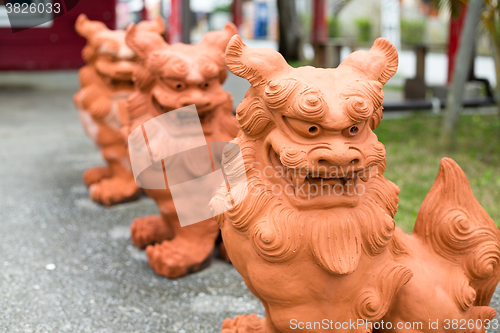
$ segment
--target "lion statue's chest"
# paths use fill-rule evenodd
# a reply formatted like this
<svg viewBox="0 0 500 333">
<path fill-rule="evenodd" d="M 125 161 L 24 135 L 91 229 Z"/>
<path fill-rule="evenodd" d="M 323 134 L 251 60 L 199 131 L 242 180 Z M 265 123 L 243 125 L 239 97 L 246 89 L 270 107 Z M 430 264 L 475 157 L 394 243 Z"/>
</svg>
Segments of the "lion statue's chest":
<svg viewBox="0 0 500 333">
<path fill-rule="evenodd" d="M 194 181 L 198 184 L 198 196 L 192 196 L 187 187 L 185 192 L 177 190 L 176 195 L 176 204 L 183 202 L 187 205 L 194 207 L 198 207 L 206 205 L 206 198 L 211 198 L 215 193 L 218 187 L 211 183 L 214 181 L 206 177 L 215 171 L 211 168 L 214 166 L 216 171 L 221 168 L 221 156 L 223 148 L 227 142 L 231 141 L 231 136 L 227 133 L 218 131 L 203 138 L 207 141 L 207 146 L 191 149 L 191 145 L 186 143 L 188 138 L 179 137 L 171 138 L 170 141 L 159 141 L 165 151 L 164 156 L 169 156 L 164 160 L 166 176 L 168 180 L 168 185 L 165 189 L 159 190 L 145 189 L 146 194 L 154 199 L 157 203 L 162 214 L 170 214 L 176 211 L 173 203 L 171 186 L 177 186 L 177 189 L 182 188 L 183 184 Z M 167 151 L 174 151 L 181 152 L 172 155 Z M 219 120 L 215 118 L 214 122 Z"/>
<path fill-rule="evenodd" d="M 304 248 L 291 260 L 273 263 L 265 260 L 255 251 L 251 242 L 246 236 L 237 231 L 227 222 L 221 229 L 224 242 L 232 263 L 242 275 L 247 286 L 268 304 L 274 323 L 280 322 L 286 328 L 290 328 L 290 320 L 295 319 L 306 321 L 330 318 L 334 315 L 347 318 L 351 317 L 349 298 L 345 294 L 356 293 L 356 288 L 350 285 L 350 279 L 339 276 L 334 276 L 328 273 L 312 260 L 309 253 Z M 316 313 L 312 314 L 306 312 L 302 313 L 299 309 L 309 306 L 313 303 Z M 299 317 L 304 316 L 304 318 L 289 318 L 285 315 L 290 313 L 290 306 L 298 309 L 293 312 Z"/>
<path fill-rule="evenodd" d="M 121 113 L 125 110 L 125 103 L 132 90 L 122 90 L 114 91 L 110 88 L 106 89 L 103 88 L 101 92 L 103 96 L 95 96 L 111 100 L 111 107 L 108 113 L 104 118 L 97 120 L 91 115 L 89 111 L 85 109 L 80 101 L 78 101 L 77 106 L 80 120 L 87 135 L 92 138 L 97 145 L 101 146 L 117 142 L 121 140 L 119 132 L 123 124 Z"/>
</svg>

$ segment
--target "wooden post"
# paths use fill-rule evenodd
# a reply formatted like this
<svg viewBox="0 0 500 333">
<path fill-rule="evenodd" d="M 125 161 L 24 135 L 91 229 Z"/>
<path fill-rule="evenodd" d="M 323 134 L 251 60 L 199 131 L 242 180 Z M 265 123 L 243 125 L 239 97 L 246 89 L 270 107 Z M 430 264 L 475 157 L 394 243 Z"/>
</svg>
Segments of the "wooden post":
<svg viewBox="0 0 500 333">
<path fill-rule="evenodd" d="M 190 36 L 191 28 L 193 25 L 192 18 L 193 20 L 192 13 L 190 7 L 190 0 L 182 0 L 181 3 L 181 24 L 182 30 L 181 34 L 182 38 L 182 42 L 188 44 L 190 43 Z"/>
<path fill-rule="evenodd" d="M 322 43 L 326 42 L 327 37 L 326 16 L 326 4 L 325 0 L 313 0 L 313 20 L 312 35 L 311 39 L 313 43 Z"/>
<path fill-rule="evenodd" d="M 326 45 L 325 44 L 327 40 L 326 13 L 326 4 L 325 0 L 313 0 L 313 18 L 311 35 L 311 39 L 315 54 L 314 65 L 316 67 L 325 67 L 326 63 L 327 53 Z"/>
<path fill-rule="evenodd" d="M 168 22 L 168 43 L 173 44 L 182 41 L 182 34 L 181 11 L 181 4 L 182 0 L 171 0 L 171 10 Z"/>
<path fill-rule="evenodd" d="M 425 59 L 427 52 L 427 46 L 423 44 L 419 45 L 415 45 L 414 49 L 416 56 L 416 74 L 415 78 L 405 80 L 404 93 L 405 99 L 420 100 L 425 99 L 426 95 L 427 87 L 425 81 Z"/>
<path fill-rule="evenodd" d="M 141 13 L 142 18 L 140 19 L 144 20 L 148 20 L 149 18 L 148 11 L 146 5 L 146 0 L 143 0 L 143 7 Z"/>
<path fill-rule="evenodd" d="M 243 20 L 242 9 L 242 0 L 233 0 L 231 8 L 232 14 L 232 20 L 233 22 L 239 30 Z"/>
<path fill-rule="evenodd" d="M 448 72 L 447 83 L 450 84 L 452 79 L 452 74 L 455 67 L 455 63 L 459 46 L 459 42 L 461 33 L 467 12 L 467 6 L 461 2 L 460 7 L 460 13 L 458 17 L 453 17 L 453 13 L 450 19 L 449 29 L 448 52 Z"/>
<path fill-rule="evenodd" d="M 425 60 L 427 52 L 427 48 L 426 45 L 418 45 L 415 47 L 416 57 L 416 77 L 420 78 L 425 81 Z"/>
<path fill-rule="evenodd" d="M 279 17 L 279 51 L 287 61 L 293 61 L 300 60 L 304 57 L 302 56 L 303 34 L 302 25 L 299 17 L 297 13 L 295 0 L 277 0 L 277 4 Z"/>
</svg>

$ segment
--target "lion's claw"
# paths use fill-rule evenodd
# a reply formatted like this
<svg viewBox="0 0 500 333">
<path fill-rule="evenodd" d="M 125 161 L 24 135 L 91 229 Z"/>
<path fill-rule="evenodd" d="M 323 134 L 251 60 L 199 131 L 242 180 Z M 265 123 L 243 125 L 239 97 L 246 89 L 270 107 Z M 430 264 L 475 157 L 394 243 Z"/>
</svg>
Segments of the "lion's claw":
<svg viewBox="0 0 500 333">
<path fill-rule="evenodd" d="M 146 248 L 146 251 L 150 265 L 156 273 L 171 278 L 177 278 L 201 270 L 209 265 L 214 247 L 214 242 L 212 239 L 204 240 L 200 240 L 196 238 L 190 239 L 178 236 L 170 241 L 165 241 L 160 244 L 151 245 Z"/>
<path fill-rule="evenodd" d="M 265 319 L 257 317 L 256 314 L 247 315 L 243 314 L 238 316 L 233 319 L 228 318 L 223 321 L 221 333 L 267 333 L 265 326 Z"/>
<path fill-rule="evenodd" d="M 112 175 L 108 167 L 102 166 L 98 166 L 100 167 L 93 167 L 86 170 L 83 174 L 83 180 L 85 184 L 89 187 L 91 185 L 99 182 L 103 179 L 108 178 Z"/>
<path fill-rule="evenodd" d="M 104 179 L 98 183 L 92 184 L 89 188 L 91 199 L 98 203 L 108 206 L 119 203 L 135 200 L 141 195 L 141 189 L 136 184 L 134 180 L 125 180 L 118 178 L 112 178 L 108 179 Z"/>
<path fill-rule="evenodd" d="M 170 227 L 164 222 L 160 216 L 156 215 L 151 215 L 143 217 L 134 219 L 134 220 L 131 226 L 131 235 L 133 244 L 138 247 L 142 249 L 149 245 L 162 242 L 162 241 L 173 238 L 174 234 Z"/>
</svg>

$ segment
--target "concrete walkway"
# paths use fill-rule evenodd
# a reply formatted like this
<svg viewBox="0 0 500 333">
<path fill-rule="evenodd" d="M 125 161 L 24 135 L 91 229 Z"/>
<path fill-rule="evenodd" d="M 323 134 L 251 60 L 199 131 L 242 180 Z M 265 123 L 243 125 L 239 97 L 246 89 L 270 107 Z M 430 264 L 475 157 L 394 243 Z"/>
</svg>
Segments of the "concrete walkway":
<svg viewBox="0 0 500 333">
<path fill-rule="evenodd" d="M 89 200 L 86 187 L 82 183 L 81 174 L 85 169 L 102 163 L 99 153 L 83 132 L 73 105 L 71 91 L 1 90 L 0 96 L 0 217 L 0 332 L 93 332 L 187 332 L 219 332 L 224 318 L 246 313 L 264 314 L 261 304 L 246 288 L 240 276 L 232 266 L 218 259 L 206 270 L 181 279 L 171 280 L 158 276 L 150 269 L 144 252 L 131 245 L 129 227 L 134 217 L 157 213 L 157 208 L 151 199 L 143 197 L 140 201 L 105 209 Z"/>
</svg>

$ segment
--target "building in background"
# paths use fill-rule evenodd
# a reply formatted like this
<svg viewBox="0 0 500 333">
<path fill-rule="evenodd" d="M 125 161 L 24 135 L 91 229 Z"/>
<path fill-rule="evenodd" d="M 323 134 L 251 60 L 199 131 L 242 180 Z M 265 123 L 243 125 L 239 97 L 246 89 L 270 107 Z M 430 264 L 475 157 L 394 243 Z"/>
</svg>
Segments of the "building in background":
<svg viewBox="0 0 500 333">
<path fill-rule="evenodd" d="M 85 44 L 85 39 L 76 34 L 74 27 L 76 19 L 80 13 L 86 13 L 91 20 L 99 20 L 105 23 L 110 29 L 114 29 L 116 25 L 116 0 L 85 1 L 69 0 L 59 2 L 63 5 L 64 12 L 67 4 L 77 4 L 65 14 L 46 24 L 14 33 L 10 26 L 4 1 L 0 0 L 0 70 L 38 70 L 61 69 L 71 69 L 81 67 L 84 63 L 81 57 L 81 51 Z M 32 3 L 28 0 L 21 0 L 17 3 Z M 44 15 L 54 15 L 54 13 L 44 13 Z M 48 3 L 52 0 L 41 0 Z"/>
<path fill-rule="evenodd" d="M 11 31 L 4 0 L 0 0 L 0 70 L 36 70 L 77 68 L 83 65 L 80 53 L 85 41 L 74 31 L 74 23 L 79 13 L 86 13 L 90 19 L 104 21 L 109 28 L 125 29 L 130 22 L 137 22 L 145 18 L 153 19 L 158 16 L 165 17 L 167 30 L 171 28 L 168 19 L 172 14 L 171 6 L 181 0 L 102 0 L 98 1 L 80 0 L 60 0 L 64 3 L 70 1 L 77 4 L 72 10 L 57 19 L 35 28 L 15 33 Z M 325 0 L 328 25 L 330 37 L 349 38 L 358 42 L 359 47 L 367 46 L 376 38 L 382 35 L 381 14 L 381 4 L 386 0 Z M 400 3 L 401 49 L 411 49 L 412 45 L 424 43 L 432 46 L 435 51 L 445 52 L 449 33 L 449 13 L 436 11 L 428 6 L 424 0 L 394 0 Z M 243 39 L 259 39 L 259 41 L 277 41 L 279 37 L 277 0 L 241 0 L 242 19 L 239 28 Z M 232 20 L 231 0 L 189 0 L 191 18 L 189 22 L 191 42 L 198 42 L 207 31 L 222 29 L 225 23 Z M 297 10 L 302 22 L 307 43 L 310 37 L 313 18 L 313 0 L 295 0 Z M 490 54 L 488 38 L 479 38 L 479 54 Z M 345 4 L 333 22 L 332 11 L 339 3 Z M 18 0 L 22 3 L 29 3 L 29 0 Z M 307 58 L 311 58 L 310 52 L 306 52 Z M 187 22 L 180 21 L 181 26 Z M 49 2 L 54 0 L 39 0 Z"/>
</svg>

